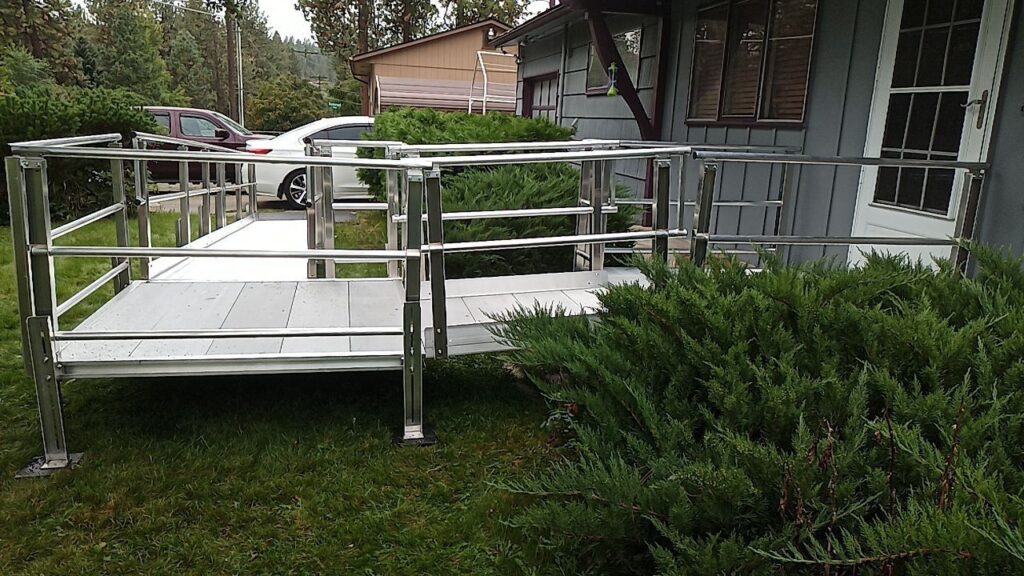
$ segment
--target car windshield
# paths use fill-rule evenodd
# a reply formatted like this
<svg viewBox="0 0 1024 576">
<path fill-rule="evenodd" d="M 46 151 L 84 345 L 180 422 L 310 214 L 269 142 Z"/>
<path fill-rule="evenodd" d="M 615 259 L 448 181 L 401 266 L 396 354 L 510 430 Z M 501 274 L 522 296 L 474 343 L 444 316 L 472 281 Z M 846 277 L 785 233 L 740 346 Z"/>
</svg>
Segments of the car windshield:
<svg viewBox="0 0 1024 576">
<path fill-rule="evenodd" d="M 217 112 L 213 112 L 213 115 L 239 133 L 243 135 L 252 135 L 253 133 L 230 118 L 222 114 Z"/>
</svg>

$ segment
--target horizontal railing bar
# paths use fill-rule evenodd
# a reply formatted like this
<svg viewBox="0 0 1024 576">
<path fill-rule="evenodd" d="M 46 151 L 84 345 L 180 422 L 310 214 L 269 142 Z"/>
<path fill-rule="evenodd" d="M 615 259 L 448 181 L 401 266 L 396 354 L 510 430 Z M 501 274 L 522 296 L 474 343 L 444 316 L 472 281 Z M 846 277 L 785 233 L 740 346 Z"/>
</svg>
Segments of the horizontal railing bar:
<svg viewBox="0 0 1024 576">
<path fill-rule="evenodd" d="M 143 161 L 166 161 L 204 163 L 219 163 L 274 164 L 295 166 L 350 167 L 389 170 L 414 169 L 424 169 L 432 167 L 431 163 L 425 160 L 409 159 L 399 160 L 363 159 L 341 159 L 317 156 L 308 157 L 300 156 L 259 155 L 245 152 L 226 153 L 222 152 L 167 150 L 147 150 L 92 148 L 67 148 L 47 146 L 27 147 L 23 151 L 45 156 L 69 158 L 138 160 Z"/>
<path fill-rule="evenodd" d="M 469 152 L 508 152 L 532 150 L 571 150 L 583 148 L 607 148 L 620 146 L 618 140 L 592 139 L 582 140 L 533 142 L 503 142 L 481 143 L 439 144 L 415 145 L 402 145 L 400 148 L 403 153 L 446 153 Z"/>
<path fill-rule="evenodd" d="M 916 237 L 837 237 L 791 236 L 759 236 L 737 235 L 715 235 L 696 235 L 700 237 L 707 237 L 711 243 L 722 244 L 766 244 L 789 245 L 882 245 L 905 246 L 952 246 L 958 243 L 953 239 L 924 238 Z"/>
<path fill-rule="evenodd" d="M 719 152 L 702 150 L 694 150 L 694 158 L 710 161 L 754 163 L 843 166 L 908 167 L 951 169 L 963 169 L 973 171 L 979 171 L 989 168 L 987 163 L 953 161 L 949 162 L 930 160 L 923 160 L 884 158 L 850 157 L 834 157 L 801 155 L 765 154 L 734 152 Z"/>
<path fill-rule="evenodd" d="M 348 327 L 346 328 L 309 328 L 220 329 L 202 330 L 105 331 L 67 331 L 55 333 L 53 339 L 58 341 L 145 340 L 170 340 L 238 338 L 291 337 L 381 336 L 399 336 L 403 334 L 402 327 Z"/>
<path fill-rule="evenodd" d="M 126 207 L 119 202 L 96 211 L 78 219 L 55 228 L 51 232 L 51 240 L 57 239 L 105 218 L 122 211 Z"/>
<path fill-rule="evenodd" d="M 592 214 L 592 208 L 585 207 L 571 207 L 536 209 L 523 209 L 480 211 L 449 212 L 442 215 L 442 221 L 460 221 L 484 219 L 508 219 L 538 217 L 582 215 Z M 618 208 L 614 206 L 606 206 L 601 209 L 604 214 L 613 214 L 618 213 Z M 399 223 L 406 222 L 408 217 L 404 214 L 392 216 L 392 221 Z M 421 219 L 425 221 L 429 218 L 425 213 Z"/>
<path fill-rule="evenodd" d="M 715 200 L 713 206 L 738 207 L 778 207 L 783 206 L 782 200 L 754 201 L 721 201 Z M 625 205 L 653 206 L 655 202 L 653 199 L 615 199 L 616 204 Z M 694 206 L 697 204 L 692 201 L 685 201 L 683 206 Z M 679 201 L 670 201 L 669 206 L 679 206 Z"/>
<path fill-rule="evenodd" d="M 387 203 L 333 203 L 332 206 L 333 210 L 338 211 L 386 211 L 390 208 Z"/>
<path fill-rule="evenodd" d="M 122 135 L 118 133 L 109 133 L 105 134 L 49 139 L 22 142 L 9 144 L 13 152 L 20 152 L 26 149 L 44 146 L 63 147 L 96 144 L 104 144 L 122 140 Z"/>
<path fill-rule="evenodd" d="M 209 258 L 277 258 L 350 261 L 378 261 L 383 262 L 405 259 L 406 251 L 370 250 L 311 250 L 289 251 L 213 249 L 203 248 L 152 248 L 130 247 L 88 247 L 72 246 L 48 247 L 40 245 L 34 245 L 29 248 L 33 254 L 48 254 L 58 257 L 112 257 L 131 258 L 182 257 Z"/>
<path fill-rule="evenodd" d="M 103 286 L 112 281 L 118 276 L 129 269 L 129 262 L 122 262 L 78 292 L 70 297 L 64 302 L 57 306 L 56 313 L 57 317 L 59 317 L 103 287 Z"/>
<path fill-rule="evenodd" d="M 305 139 L 303 143 L 307 140 L 315 147 L 346 147 L 369 148 L 397 148 L 405 145 L 402 141 L 382 141 L 360 140 L 341 140 L 319 139 L 314 140 Z"/>
<path fill-rule="evenodd" d="M 148 142 L 197 148 L 201 148 L 207 150 L 233 153 L 237 153 L 238 150 L 218 145 L 177 138 L 149 133 L 136 132 L 135 135 L 139 140 Z"/>
<path fill-rule="evenodd" d="M 601 244 L 652 239 L 659 237 L 685 237 L 688 233 L 684 230 L 673 230 L 671 231 L 634 232 L 535 238 L 449 243 L 428 246 L 428 251 L 443 251 L 447 253 L 458 253 L 509 250 L 542 247 L 552 247 L 582 244 Z"/>
<path fill-rule="evenodd" d="M 496 165 L 546 163 L 552 163 L 574 161 L 642 159 L 690 154 L 692 147 L 668 147 L 666 148 L 618 150 L 592 150 L 563 152 L 481 155 L 440 157 L 425 158 L 433 163 L 433 167 L 457 166 Z"/>
<path fill-rule="evenodd" d="M 187 192 L 176 192 L 172 193 L 151 195 L 148 200 L 150 205 L 180 199 L 186 196 L 194 197 L 218 193 L 223 189 L 218 187 L 216 188 L 203 188 L 190 190 Z M 235 191 L 256 186 L 255 182 L 241 184 L 229 185 L 223 188 L 224 192 L 231 191 Z"/>
</svg>

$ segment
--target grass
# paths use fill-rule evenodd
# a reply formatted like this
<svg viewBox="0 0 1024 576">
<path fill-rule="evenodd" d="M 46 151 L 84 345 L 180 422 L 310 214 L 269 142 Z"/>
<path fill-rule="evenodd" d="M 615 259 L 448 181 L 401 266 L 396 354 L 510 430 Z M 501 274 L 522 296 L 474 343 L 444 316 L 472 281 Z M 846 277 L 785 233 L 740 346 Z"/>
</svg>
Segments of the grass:
<svg viewBox="0 0 1024 576">
<path fill-rule="evenodd" d="M 547 412 L 542 401 L 504 376 L 497 361 L 486 357 L 430 365 L 425 384 L 428 421 L 435 425 L 442 444 L 423 449 L 395 448 L 390 441 L 401 420 L 401 385 L 398 374 L 352 374 L 250 378 L 77 381 L 65 386 L 65 418 L 70 449 L 85 452 L 83 467 L 44 479 L 14 481 L 13 474 L 41 451 L 33 388 L 22 369 L 13 264 L 9 247 L 0 254 L 0 575 L 29 574 L 494 574 L 519 573 L 528 543 L 517 542 L 500 521 L 516 503 L 494 484 L 539 470 L 555 457 L 540 426 Z M 61 262 L 57 270 L 62 299 L 109 268 L 109 261 L 76 259 Z M 104 222 L 67 238 L 67 244 L 95 245 L 112 241 L 113 227 Z M 339 246 L 352 247 L 376 225 L 361 221 L 351 228 L 341 225 Z M 173 243 L 173 215 L 155 214 L 154 244 Z M 105 300 L 101 294 L 84 302 L 73 314 L 81 319 Z M 0 241 L 10 247 L 10 230 L 0 227 Z"/>
</svg>

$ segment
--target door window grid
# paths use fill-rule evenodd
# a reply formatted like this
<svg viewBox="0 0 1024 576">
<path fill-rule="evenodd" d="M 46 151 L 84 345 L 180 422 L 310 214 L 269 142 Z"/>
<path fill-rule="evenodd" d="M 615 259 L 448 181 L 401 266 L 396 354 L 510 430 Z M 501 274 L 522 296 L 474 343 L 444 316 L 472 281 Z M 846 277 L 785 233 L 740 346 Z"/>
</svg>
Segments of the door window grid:
<svg viewBox="0 0 1024 576">
<path fill-rule="evenodd" d="M 907 0 L 904 6 L 893 76 L 888 113 L 881 152 L 882 157 L 950 161 L 957 160 L 966 111 L 983 0 Z M 948 215 L 956 171 L 949 169 L 934 169 L 882 167 L 878 171 L 874 202 L 943 215 Z M 934 37 L 942 41 L 942 60 L 928 57 L 939 50 Z M 913 88 L 931 88 L 918 91 Z"/>
</svg>

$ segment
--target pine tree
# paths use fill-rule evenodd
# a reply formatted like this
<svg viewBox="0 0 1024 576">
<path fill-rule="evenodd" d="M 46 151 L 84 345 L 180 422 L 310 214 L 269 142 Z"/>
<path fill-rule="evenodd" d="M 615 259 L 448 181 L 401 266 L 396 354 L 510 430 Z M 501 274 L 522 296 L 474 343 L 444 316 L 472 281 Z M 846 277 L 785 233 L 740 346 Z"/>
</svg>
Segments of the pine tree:
<svg viewBox="0 0 1024 576">
<path fill-rule="evenodd" d="M 97 54 L 98 79 L 101 86 L 111 88 L 125 88 L 144 96 L 154 103 L 162 103 L 170 98 L 170 77 L 165 63 L 160 53 L 162 34 L 154 14 L 147 4 L 138 0 L 89 0 L 89 12 L 97 19 L 94 31 Z"/>
</svg>

